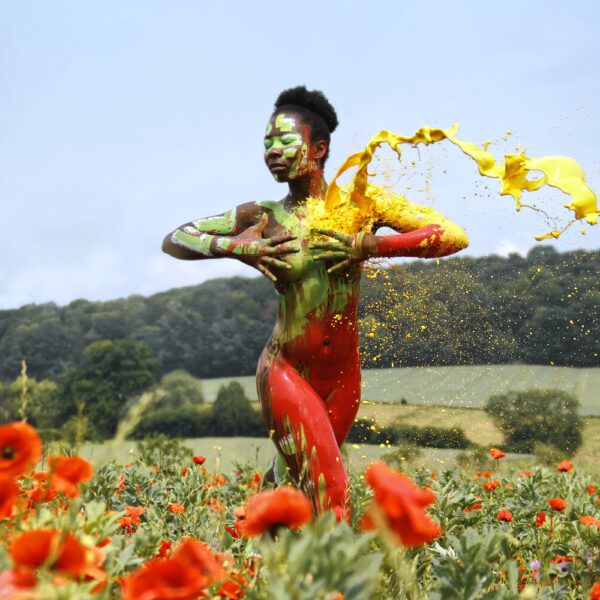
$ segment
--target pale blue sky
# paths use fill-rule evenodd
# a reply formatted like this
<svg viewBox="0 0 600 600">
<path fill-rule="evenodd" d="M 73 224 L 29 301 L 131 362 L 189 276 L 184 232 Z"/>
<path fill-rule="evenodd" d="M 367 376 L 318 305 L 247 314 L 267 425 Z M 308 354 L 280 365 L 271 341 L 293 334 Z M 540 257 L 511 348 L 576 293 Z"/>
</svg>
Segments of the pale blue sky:
<svg viewBox="0 0 600 600">
<path fill-rule="evenodd" d="M 273 182 L 262 160 L 262 135 L 275 98 L 282 89 L 299 84 L 324 90 L 338 111 L 341 126 L 334 135 L 327 171 L 329 178 L 345 156 L 361 147 L 383 127 L 408 135 L 424 124 L 445 127 L 460 120 L 462 138 L 479 143 L 492 138 L 498 157 L 522 143 L 529 155 L 563 154 L 580 160 L 592 189 L 600 190 L 600 159 L 597 152 L 600 129 L 600 2 L 506 1 L 499 3 L 430 1 L 312 2 L 118 1 L 0 0 L 0 308 L 50 301 L 65 303 L 79 297 L 102 300 L 190 285 L 215 276 L 256 273 L 233 260 L 179 262 L 160 253 L 163 235 L 183 222 L 222 211 L 244 201 L 281 198 L 286 191 Z M 429 202 L 466 228 L 471 239 L 470 254 L 505 253 L 511 249 L 526 252 L 535 242 L 532 235 L 549 229 L 535 214 L 515 213 L 511 199 L 497 195 L 497 182 L 479 177 L 472 162 L 451 146 L 406 153 L 431 185 L 430 195 L 419 191 L 419 178 L 399 181 L 399 192 L 409 183 L 415 201 Z M 588 227 L 585 237 L 575 227 L 555 245 L 559 250 L 600 247 L 600 227 Z M 568 216 L 560 207 L 568 199 L 554 191 L 538 199 L 557 214 Z M 504 144 L 500 138 L 508 128 L 514 132 Z"/>
</svg>

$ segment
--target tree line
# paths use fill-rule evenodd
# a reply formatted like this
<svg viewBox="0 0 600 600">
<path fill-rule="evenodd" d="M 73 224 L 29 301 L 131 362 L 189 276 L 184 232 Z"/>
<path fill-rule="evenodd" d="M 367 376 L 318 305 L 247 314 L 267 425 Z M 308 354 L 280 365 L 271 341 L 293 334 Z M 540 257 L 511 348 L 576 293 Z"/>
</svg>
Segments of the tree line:
<svg viewBox="0 0 600 600">
<path fill-rule="evenodd" d="M 391 267 L 371 266 L 365 270 L 360 311 L 361 345 L 364 367 L 494 364 L 515 362 L 583 367 L 599 366 L 600 352 L 600 290 L 597 279 L 600 251 L 577 251 L 559 254 L 552 246 L 537 246 L 525 256 L 458 257 L 439 261 L 418 261 Z M 108 302 L 75 301 L 63 307 L 50 303 L 0 311 L 0 381 L 14 381 L 21 369 L 21 360 L 26 360 L 31 377 L 58 380 L 65 372 L 84 363 L 84 349 L 94 342 L 128 340 L 142 343 L 156 361 L 157 377 L 180 368 L 199 378 L 253 374 L 259 355 L 272 330 L 277 308 L 277 297 L 267 279 L 231 277 L 207 281 L 199 285 L 175 289 L 148 297 L 136 296 Z"/>
</svg>

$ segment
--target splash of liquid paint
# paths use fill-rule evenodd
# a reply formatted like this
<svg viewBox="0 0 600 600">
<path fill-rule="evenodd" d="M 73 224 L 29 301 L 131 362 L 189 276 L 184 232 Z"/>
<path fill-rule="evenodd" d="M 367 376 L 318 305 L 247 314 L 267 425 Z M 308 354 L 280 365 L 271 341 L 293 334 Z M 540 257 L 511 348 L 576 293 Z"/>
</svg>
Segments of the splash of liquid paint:
<svg viewBox="0 0 600 600">
<path fill-rule="evenodd" d="M 401 144 L 426 145 L 446 140 L 457 146 L 468 156 L 476 162 L 480 174 L 500 181 L 500 194 L 513 196 L 518 210 L 525 205 L 521 203 L 522 190 L 533 192 L 547 185 L 557 188 L 570 196 L 572 201 L 564 206 L 575 213 L 575 219 L 562 229 L 535 236 L 536 240 L 557 238 L 576 220 L 585 220 L 591 225 L 597 224 L 599 214 L 596 195 L 586 184 L 583 170 L 575 160 L 562 156 L 550 156 L 538 158 L 529 158 L 523 153 L 505 155 L 505 162 L 497 162 L 493 154 L 487 151 L 487 144 L 482 148 L 473 143 L 457 139 L 458 123 L 445 130 L 423 126 L 413 135 L 408 137 L 384 130 L 371 138 L 364 150 L 348 157 L 339 169 L 328 189 L 324 202 L 310 198 L 306 204 L 311 226 L 317 228 L 331 228 L 350 233 L 368 229 L 382 211 L 397 211 L 410 204 L 403 196 L 388 193 L 369 183 L 367 169 L 378 147 L 386 143 L 401 157 Z M 351 184 L 340 188 L 337 183 L 338 178 L 349 169 L 357 166 L 357 171 Z M 539 178 L 529 179 L 529 174 L 536 171 L 543 173 Z"/>
</svg>

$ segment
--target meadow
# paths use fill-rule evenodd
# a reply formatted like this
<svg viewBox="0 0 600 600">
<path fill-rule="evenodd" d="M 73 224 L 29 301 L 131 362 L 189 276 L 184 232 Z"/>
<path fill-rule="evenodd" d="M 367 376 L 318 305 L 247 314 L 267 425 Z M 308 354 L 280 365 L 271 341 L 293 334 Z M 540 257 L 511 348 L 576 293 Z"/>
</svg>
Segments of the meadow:
<svg viewBox="0 0 600 600">
<path fill-rule="evenodd" d="M 405 399 L 409 405 L 433 405 L 457 408 L 481 408 L 490 395 L 504 393 L 510 390 L 556 388 L 575 394 L 581 403 L 579 413 L 584 416 L 600 416 L 600 368 L 577 368 L 533 365 L 509 365 L 487 365 L 440 367 L 414 367 L 387 369 L 363 369 L 363 400 L 384 403 L 398 403 Z M 233 380 L 240 381 L 248 398 L 256 398 L 255 376 L 207 379 L 202 380 L 205 399 L 210 402 L 215 399 L 220 386 Z"/>
</svg>

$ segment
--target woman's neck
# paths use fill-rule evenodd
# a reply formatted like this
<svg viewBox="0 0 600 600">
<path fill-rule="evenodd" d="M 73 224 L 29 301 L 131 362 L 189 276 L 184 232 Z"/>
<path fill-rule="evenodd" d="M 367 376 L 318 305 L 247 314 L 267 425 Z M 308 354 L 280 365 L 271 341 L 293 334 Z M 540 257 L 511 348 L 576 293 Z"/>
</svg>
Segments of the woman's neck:
<svg viewBox="0 0 600 600">
<path fill-rule="evenodd" d="M 287 207 L 292 208 L 300 205 L 304 205 L 308 197 L 319 198 L 324 198 L 327 190 L 327 183 L 324 178 L 322 170 L 320 169 L 310 173 L 305 177 L 299 177 L 288 182 L 289 189 L 289 193 L 283 200 L 283 204 Z"/>
</svg>

